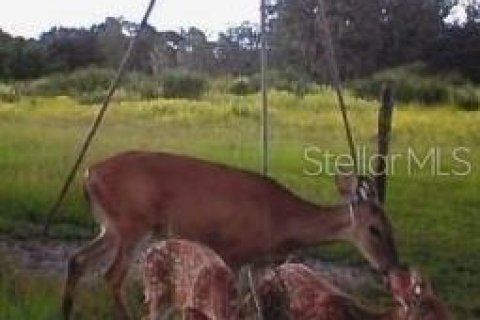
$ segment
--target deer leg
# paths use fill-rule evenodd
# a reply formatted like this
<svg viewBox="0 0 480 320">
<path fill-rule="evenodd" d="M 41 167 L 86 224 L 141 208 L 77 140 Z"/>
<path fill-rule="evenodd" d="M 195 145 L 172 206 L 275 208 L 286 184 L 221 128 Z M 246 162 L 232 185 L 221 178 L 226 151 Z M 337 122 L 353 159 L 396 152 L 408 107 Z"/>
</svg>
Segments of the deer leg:
<svg viewBox="0 0 480 320">
<path fill-rule="evenodd" d="M 123 244 L 119 244 L 116 248 L 115 256 L 105 275 L 105 278 L 113 294 L 115 314 L 116 314 L 115 319 L 132 319 L 127 306 L 125 294 L 123 286 L 126 277 L 133 252 L 133 248 L 126 246 Z"/>
<path fill-rule="evenodd" d="M 62 308 L 63 318 L 66 320 L 70 319 L 71 313 L 73 306 L 73 297 L 76 285 L 83 274 L 89 265 L 97 261 L 101 256 L 105 255 L 109 248 L 111 241 L 111 236 L 103 230 L 98 237 L 82 248 L 69 258 L 67 266 L 67 275 L 63 295 Z"/>
</svg>

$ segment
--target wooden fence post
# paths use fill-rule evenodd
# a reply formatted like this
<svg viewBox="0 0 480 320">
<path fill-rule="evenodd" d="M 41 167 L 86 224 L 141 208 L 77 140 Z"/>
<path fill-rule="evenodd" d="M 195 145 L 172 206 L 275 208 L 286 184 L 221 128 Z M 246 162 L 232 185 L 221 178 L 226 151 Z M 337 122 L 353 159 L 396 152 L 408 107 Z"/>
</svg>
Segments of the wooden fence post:
<svg viewBox="0 0 480 320">
<path fill-rule="evenodd" d="M 391 84 L 386 83 L 383 88 L 381 95 L 381 106 L 379 111 L 378 124 L 378 150 L 375 174 L 376 183 L 378 191 L 379 200 L 383 205 L 386 199 L 387 177 L 387 159 L 389 152 L 389 147 L 391 135 L 394 102 L 393 97 L 393 89 Z"/>
</svg>

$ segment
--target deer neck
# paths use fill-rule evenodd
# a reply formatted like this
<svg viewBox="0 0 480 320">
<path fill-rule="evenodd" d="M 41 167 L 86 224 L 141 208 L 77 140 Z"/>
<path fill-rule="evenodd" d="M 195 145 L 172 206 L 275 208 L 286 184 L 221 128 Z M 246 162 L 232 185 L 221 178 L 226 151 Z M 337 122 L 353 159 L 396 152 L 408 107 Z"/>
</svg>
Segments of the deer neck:
<svg viewBox="0 0 480 320">
<path fill-rule="evenodd" d="M 306 202 L 302 202 L 299 206 L 297 205 L 294 209 L 284 208 L 285 213 L 282 217 L 282 221 L 277 222 L 282 226 L 279 234 L 280 238 L 279 245 L 289 247 L 286 249 L 296 249 L 290 246 L 300 247 L 312 245 L 325 241 L 348 240 L 349 231 L 351 227 L 350 206 L 346 204 L 331 206 L 316 205 Z"/>
</svg>

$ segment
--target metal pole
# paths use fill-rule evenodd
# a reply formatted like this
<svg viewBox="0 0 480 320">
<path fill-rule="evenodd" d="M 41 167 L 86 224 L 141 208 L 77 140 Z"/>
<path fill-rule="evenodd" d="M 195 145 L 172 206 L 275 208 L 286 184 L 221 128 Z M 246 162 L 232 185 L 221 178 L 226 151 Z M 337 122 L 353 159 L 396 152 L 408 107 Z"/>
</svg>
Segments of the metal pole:
<svg viewBox="0 0 480 320">
<path fill-rule="evenodd" d="M 260 9 L 261 13 L 260 17 L 261 21 L 261 75 L 262 117 L 261 115 L 262 123 L 261 137 L 262 143 L 262 174 L 266 177 L 269 173 L 269 146 L 268 109 L 268 93 L 266 73 L 267 73 L 267 46 L 266 23 L 267 16 L 266 7 L 266 0 L 261 0 Z M 253 299 L 257 313 L 257 319 L 263 320 L 263 314 L 262 309 L 256 290 L 252 272 L 252 266 L 250 263 L 247 267 L 247 277 L 248 283 Z"/>
<path fill-rule="evenodd" d="M 266 0 L 261 0 L 261 84 L 262 106 L 262 172 L 265 176 L 269 174 L 269 130 L 268 107 L 268 94 L 267 71 L 268 64 L 267 45 L 267 36 L 266 29 L 267 11 Z"/>
<path fill-rule="evenodd" d="M 98 129 L 101 124 L 110 103 L 112 97 L 123 75 L 126 66 L 138 38 L 145 27 L 146 27 L 148 19 L 154 7 L 156 0 L 151 0 L 144 16 L 141 22 L 140 27 L 136 35 L 132 38 L 119 66 L 117 73 L 110 85 L 107 95 L 97 116 L 87 134 L 81 147 L 77 158 L 73 165 L 57 198 L 47 216 L 43 231 L 43 235 L 47 234 L 54 215 L 56 214 L 69 190 L 77 171 L 81 164 Z"/>
</svg>

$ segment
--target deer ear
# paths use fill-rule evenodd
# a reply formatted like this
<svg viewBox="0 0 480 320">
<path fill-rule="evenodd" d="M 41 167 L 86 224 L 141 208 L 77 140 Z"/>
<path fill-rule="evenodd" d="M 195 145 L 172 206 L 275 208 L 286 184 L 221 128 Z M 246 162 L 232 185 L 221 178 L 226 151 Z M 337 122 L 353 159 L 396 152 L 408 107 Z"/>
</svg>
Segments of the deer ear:
<svg viewBox="0 0 480 320">
<path fill-rule="evenodd" d="M 361 176 L 363 177 L 359 177 L 359 180 L 357 188 L 357 193 L 361 200 L 373 199 L 378 198 L 378 194 L 375 181 L 373 178 L 366 176 Z"/>
<path fill-rule="evenodd" d="M 350 201 L 356 196 L 356 192 L 358 185 L 358 181 L 356 176 L 350 172 L 349 173 L 343 172 L 339 172 L 335 177 L 337 188 L 339 192 L 343 199 Z"/>
</svg>

